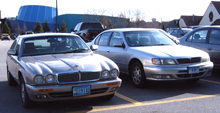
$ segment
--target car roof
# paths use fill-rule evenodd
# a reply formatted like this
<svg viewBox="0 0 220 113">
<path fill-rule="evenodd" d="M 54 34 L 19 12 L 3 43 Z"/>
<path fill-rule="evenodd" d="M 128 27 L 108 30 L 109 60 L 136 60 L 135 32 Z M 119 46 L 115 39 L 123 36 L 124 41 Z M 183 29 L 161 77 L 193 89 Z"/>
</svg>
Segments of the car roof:
<svg viewBox="0 0 220 113">
<path fill-rule="evenodd" d="M 203 28 L 220 28 L 220 26 L 218 25 L 214 25 L 216 26 L 200 26 L 196 29 Z"/>
<path fill-rule="evenodd" d="M 38 37 L 51 36 L 59 36 L 57 35 L 62 36 L 78 36 L 76 34 L 66 33 L 38 33 L 36 34 L 22 35 L 18 36 L 21 38 L 31 38 Z"/>
<path fill-rule="evenodd" d="M 110 31 L 119 31 L 123 32 L 132 31 L 156 31 L 159 29 L 145 28 L 117 28 L 113 29 L 105 30 L 105 32 Z"/>
</svg>

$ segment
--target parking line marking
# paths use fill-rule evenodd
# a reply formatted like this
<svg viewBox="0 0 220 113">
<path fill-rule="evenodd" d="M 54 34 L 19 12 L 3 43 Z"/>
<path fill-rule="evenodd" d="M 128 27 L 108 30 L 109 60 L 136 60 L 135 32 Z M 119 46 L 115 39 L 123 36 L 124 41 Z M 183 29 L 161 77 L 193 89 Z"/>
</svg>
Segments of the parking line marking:
<svg viewBox="0 0 220 113">
<path fill-rule="evenodd" d="M 6 45 L 4 43 L 0 43 L 2 45 Z"/>
<path fill-rule="evenodd" d="M 80 111 L 72 112 L 68 112 L 71 113 L 83 113 L 88 112 L 86 113 L 91 112 L 97 112 L 111 110 L 120 109 L 132 107 L 137 107 L 151 105 L 162 104 L 166 103 L 179 102 L 183 101 L 192 100 L 207 98 L 215 97 L 220 96 L 220 94 L 216 94 L 212 95 L 208 95 L 193 97 L 178 99 L 170 100 L 158 101 L 146 103 L 144 103 L 137 105 L 139 104 L 125 105 L 113 107 L 101 108 L 97 109 L 93 109 L 89 111 L 89 110 Z"/>
<path fill-rule="evenodd" d="M 209 80 L 201 79 L 201 81 L 210 82 L 211 83 L 220 84 L 220 82 L 213 81 Z"/>
<path fill-rule="evenodd" d="M 142 103 L 134 100 L 121 94 L 117 93 L 115 93 L 116 97 L 117 95 L 118 97 L 130 102 L 135 104 L 136 105 L 141 105 Z"/>
</svg>

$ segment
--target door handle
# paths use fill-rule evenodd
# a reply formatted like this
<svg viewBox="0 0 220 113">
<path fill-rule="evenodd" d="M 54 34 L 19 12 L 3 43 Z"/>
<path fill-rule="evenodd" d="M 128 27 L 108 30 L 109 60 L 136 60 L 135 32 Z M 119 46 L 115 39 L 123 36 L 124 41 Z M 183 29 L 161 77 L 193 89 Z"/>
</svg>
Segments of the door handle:
<svg viewBox="0 0 220 113">
<path fill-rule="evenodd" d="M 110 52 L 110 50 L 107 50 L 107 52 Z"/>
</svg>

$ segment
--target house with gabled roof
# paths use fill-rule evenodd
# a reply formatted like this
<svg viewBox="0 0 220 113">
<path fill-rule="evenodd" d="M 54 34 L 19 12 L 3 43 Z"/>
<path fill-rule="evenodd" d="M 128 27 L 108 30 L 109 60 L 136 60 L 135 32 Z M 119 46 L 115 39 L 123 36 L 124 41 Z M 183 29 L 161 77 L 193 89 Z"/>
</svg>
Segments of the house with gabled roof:
<svg viewBox="0 0 220 113">
<path fill-rule="evenodd" d="M 197 16 L 194 15 L 190 16 L 181 16 L 179 20 L 179 27 L 183 28 L 184 27 L 195 26 L 199 25 L 200 22 L 202 18 L 202 16 Z"/>
<path fill-rule="evenodd" d="M 208 7 L 204 15 L 203 16 L 203 17 L 199 25 L 220 25 L 219 23 L 220 19 L 220 2 L 218 1 L 211 1 L 211 2 Z"/>
<path fill-rule="evenodd" d="M 177 25 L 174 25 L 175 28 L 177 26 L 182 28 L 185 27 L 197 26 L 212 25 L 220 25 L 220 1 L 211 1 L 211 2 L 208 7 L 206 11 L 203 16 L 199 16 L 193 15 L 192 16 L 182 15 L 178 21 Z M 177 20 L 172 20 L 174 21 L 171 21 L 168 25 L 172 24 L 173 26 L 173 22 L 177 22 Z M 167 26 L 167 28 L 172 28 L 169 26 Z"/>
</svg>

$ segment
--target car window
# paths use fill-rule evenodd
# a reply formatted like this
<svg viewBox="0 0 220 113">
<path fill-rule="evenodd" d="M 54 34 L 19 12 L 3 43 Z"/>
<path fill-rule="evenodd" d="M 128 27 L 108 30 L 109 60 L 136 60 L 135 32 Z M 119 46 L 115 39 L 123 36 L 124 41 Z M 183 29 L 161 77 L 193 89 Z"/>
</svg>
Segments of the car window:
<svg viewBox="0 0 220 113">
<path fill-rule="evenodd" d="M 191 42 L 204 43 L 206 42 L 207 35 L 208 33 L 208 29 L 203 29 L 201 30 L 195 31 L 194 33 L 188 36 L 186 41 Z"/>
<path fill-rule="evenodd" d="M 210 33 L 209 43 L 212 44 L 220 44 L 220 30 L 214 29 L 212 29 Z"/>
<path fill-rule="evenodd" d="M 10 49 L 15 49 L 16 43 L 17 45 L 17 40 L 14 40 L 14 41 L 11 46 Z"/>
<path fill-rule="evenodd" d="M 173 29 L 171 29 L 166 32 L 171 33 L 173 32 Z"/>
<path fill-rule="evenodd" d="M 109 39 L 111 34 L 111 32 L 105 32 L 107 33 L 103 33 L 100 38 L 98 45 L 103 46 L 107 46 L 108 44 Z"/>
<path fill-rule="evenodd" d="M 186 34 L 192 30 L 182 30 L 183 34 Z"/>
<path fill-rule="evenodd" d="M 71 36 L 48 36 L 43 37 L 39 37 L 35 38 L 25 39 L 23 43 L 23 47 L 22 56 L 34 55 L 49 54 L 66 53 L 83 53 L 90 52 L 90 50 L 86 45 L 79 37 Z"/>
<path fill-rule="evenodd" d="M 114 44 L 114 43 L 119 42 L 123 43 L 122 37 L 121 37 L 120 33 L 116 32 L 114 32 L 111 37 L 110 42 L 110 46 L 112 46 L 113 48 Z"/>
<path fill-rule="evenodd" d="M 75 32 L 78 28 L 79 24 L 78 23 L 74 29 Z"/>
<path fill-rule="evenodd" d="M 162 45 L 160 46 L 165 45 L 175 45 L 175 43 L 168 37 L 162 33 L 158 31 L 130 31 L 128 32 L 124 32 L 124 37 L 125 37 L 127 42 L 129 46 L 135 47 L 140 46 L 155 46 Z"/>
<path fill-rule="evenodd" d="M 171 34 L 173 35 L 177 35 L 179 30 L 180 29 L 175 29 Z"/>
<path fill-rule="evenodd" d="M 183 34 L 183 31 L 180 29 L 179 29 L 177 34 L 179 35 Z"/>
<path fill-rule="evenodd" d="M 98 45 L 100 37 L 102 36 L 100 34 L 95 40 L 94 44 Z"/>
</svg>

